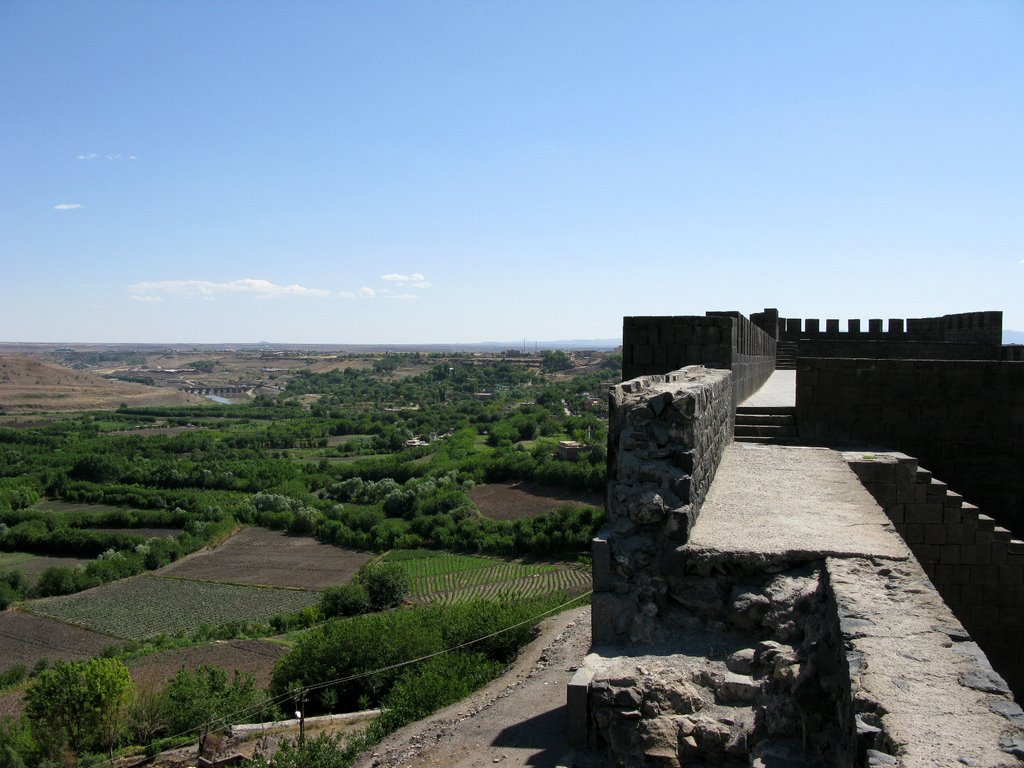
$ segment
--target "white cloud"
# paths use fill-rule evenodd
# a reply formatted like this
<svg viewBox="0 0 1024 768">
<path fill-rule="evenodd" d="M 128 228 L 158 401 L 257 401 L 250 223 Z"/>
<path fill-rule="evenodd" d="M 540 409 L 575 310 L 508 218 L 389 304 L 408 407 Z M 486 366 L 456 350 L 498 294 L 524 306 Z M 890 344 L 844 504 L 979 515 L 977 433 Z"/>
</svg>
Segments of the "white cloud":
<svg viewBox="0 0 1024 768">
<path fill-rule="evenodd" d="M 278 285 L 262 279 L 246 278 L 229 282 L 220 283 L 200 280 L 175 280 L 138 283 L 128 286 L 127 291 L 133 296 L 157 297 L 161 294 L 211 299 L 220 294 L 247 294 L 259 299 L 271 299 L 283 297 L 304 297 L 321 298 L 335 295 L 331 291 L 297 285 Z"/>
<path fill-rule="evenodd" d="M 163 297 L 155 295 L 145 294 L 130 294 L 129 299 L 133 301 L 147 303 L 163 303 L 164 301 Z"/>
<path fill-rule="evenodd" d="M 389 273 L 391 274 L 382 275 L 381 279 L 388 282 L 393 282 L 400 283 L 404 286 L 422 289 L 430 288 L 431 284 L 427 281 L 421 273 L 414 273 L 409 275 L 397 273 Z"/>
<path fill-rule="evenodd" d="M 84 205 L 76 203 L 63 203 L 52 206 L 54 210 L 74 210 L 84 208 Z"/>
<path fill-rule="evenodd" d="M 404 283 L 411 282 L 423 282 L 425 279 L 423 275 L 419 273 L 414 273 L 410 275 L 392 273 L 390 274 L 382 275 L 381 279 L 385 281 L 394 282 L 400 282 Z"/>
<path fill-rule="evenodd" d="M 359 291 L 360 296 L 367 298 L 375 298 L 377 292 L 373 289 L 368 287 L 362 287 Z"/>
<path fill-rule="evenodd" d="M 101 154 L 93 152 L 88 154 L 80 154 L 76 156 L 76 159 L 82 161 L 88 161 L 100 159 L 104 159 L 109 161 L 132 160 L 136 160 L 137 156 L 130 154 L 117 153 L 105 154 Z"/>
</svg>

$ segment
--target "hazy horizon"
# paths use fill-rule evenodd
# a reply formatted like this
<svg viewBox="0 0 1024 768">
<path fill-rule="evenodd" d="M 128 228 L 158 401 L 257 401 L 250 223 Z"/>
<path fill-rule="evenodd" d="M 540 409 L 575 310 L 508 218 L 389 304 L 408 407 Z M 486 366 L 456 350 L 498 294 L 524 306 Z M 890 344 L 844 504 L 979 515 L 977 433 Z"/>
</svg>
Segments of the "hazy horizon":
<svg viewBox="0 0 1024 768">
<path fill-rule="evenodd" d="M 343 342 L 321 342 L 217 341 L 213 342 L 175 341 L 161 342 L 84 341 L 78 342 L 61 340 L 33 342 L 0 340 L 0 350 L 6 347 L 36 347 L 87 346 L 108 347 L 118 346 L 135 347 L 255 348 L 284 348 L 288 349 L 305 348 L 314 349 L 351 348 L 355 349 L 370 348 L 378 349 L 385 348 L 471 348 L 506 349 L 530 352 L 537 348 L 541 350 L 563 348 L 608 350 L 621 345 L 621 338 L 608 339 L 566 339 L 528 340 L 524 347 L 523 340 L 495 341 L 449 341 L 416 343 L 376 342 L 359 343 Z"/>
</svg>

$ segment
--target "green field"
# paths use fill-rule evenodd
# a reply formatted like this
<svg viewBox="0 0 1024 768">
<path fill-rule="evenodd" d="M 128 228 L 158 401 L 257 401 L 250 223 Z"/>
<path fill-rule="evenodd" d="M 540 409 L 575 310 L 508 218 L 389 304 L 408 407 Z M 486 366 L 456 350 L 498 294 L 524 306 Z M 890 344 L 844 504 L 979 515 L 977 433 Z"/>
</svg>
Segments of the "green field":
<svg viewBox="0 0 1024 768">
<path fill-rule="evenodd" d="M 50 499 L 40 501 L 31 507 L 31 511 L 59 513 L 98 514 L 121 512 L 137 512 L 142 510 L 103 504 L 97 504 L 70 502 L 59 500 Z"/>
<path fill-rule="evenodd" d="M 590 589 L 591 581 L 589 568 L 571 564 L 529 564 L 492 558 L 418 550 L 398 550 L 387 553 L 382 559 L 400 566 L 408 574 L 411 584 L 410 595 L 415 602 L 437 602 L 447 604 L 475 598 L 515 597 L 520 598 L 536 597 L 556 592 L 564 592 L 571 595 L 580 594 Z"/>
<path fill-rule="evenodd" d="M 234 621 L 259 623 L 281 613 L 293 612 L 318 603 L 321 594 L 313 591 L 203 582 L 143 575 L 115 582 L 77 594 L 31 601 L 25 606 L 30 612 L 125 639 L 142 639 L 161 634 L 188 633 L 204 625 L 216 625 Z"/>
<path fill-rule="evenodd" d="M 30 584 L 34 584 L 42 572 L 48 568 L 55 567 L 73 567 L 90 561 L 83 558 L 47 556 L 21 552 L 0 552 L 0 571 L 19 570 L 24 573 Z"/>
</svg>

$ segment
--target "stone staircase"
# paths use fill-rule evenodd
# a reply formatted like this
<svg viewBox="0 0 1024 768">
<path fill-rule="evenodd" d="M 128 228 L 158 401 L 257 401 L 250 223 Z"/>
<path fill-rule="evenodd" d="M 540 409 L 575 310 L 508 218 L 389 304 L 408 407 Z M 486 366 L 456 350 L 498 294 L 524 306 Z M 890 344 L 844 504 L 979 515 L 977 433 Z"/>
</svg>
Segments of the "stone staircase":
<svg viewBox="0 0 1024 768">
<path fill-rule="evenodd" d="M 795 370 L 798 353 L 798 346 L 797 342 L 778 342 L 776 352 L 776 370 Z"/>
<path fill-rule="evenodd" d="M 771 407 L 739 406 L 736 413 L 735 434 L 735 442 L 744 442 L 774 444 L 793 444 L 797 442 L 797 432 L 795 407 Z"/>
</svg>

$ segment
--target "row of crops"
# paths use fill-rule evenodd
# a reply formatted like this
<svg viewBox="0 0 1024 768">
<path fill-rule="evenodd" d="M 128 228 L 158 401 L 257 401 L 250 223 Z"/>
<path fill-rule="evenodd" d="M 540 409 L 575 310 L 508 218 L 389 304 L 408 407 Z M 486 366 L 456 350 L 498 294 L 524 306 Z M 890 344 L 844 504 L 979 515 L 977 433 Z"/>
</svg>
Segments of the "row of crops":
<svg viewBox="0 0 1024 768">
<path fill-rule="evenodd" d="M 418 550 L 391 551 L 382 559 L 399 565 L 410 578 L 412 598 L 418 602 L 437 602 L 448 604 L 474 598 L 529 598 L 557 592 L 564 592 L 572 595 L 579 594 L 590 588 L 591 579 L 589 569 L 583 566 L 566 564 L 540 564 L 498 560 L 491 558 Z"/>
<path fill-rule="evenodd" d="M 316 604 L 321 594 L 313 591 L 197 581 L 142 575 L 110 583 L 99 588 L 72 595 L 32 601 L 28 607 L 31 612 L 123 639 L 145 639 L 161 634 L 190 633 L 205 625 L 212 626 L 233 622 L 256 623 L 266 621 L 275 615 L 294 612 Z"/>
<path fill-rule="evenodd" d="M 319 591 L 272 586 L 254 586 L 225 581 L 206 581 L 146 574 L 114 582 L 78 594 L 30 601 L 25 607 L 33 613 L 126 640 L 142 640 L 162 634 L 192 633 L 204 625 L 212 627 L 233 622 L 254 624 L 265 623 L 275 616 L 294 613 L 319 603 Z M 557 593 L 576 595 L 586 592 L 592 583 L 589 568 L 577 564 L 527 563 L 484 557 L 423 550 L 396 550 L 383 555 L 382 560 L 398 565 L 409 576 L 411 602 L 451 604 L 474 598 L 527 599 Z"/>
</svg>

